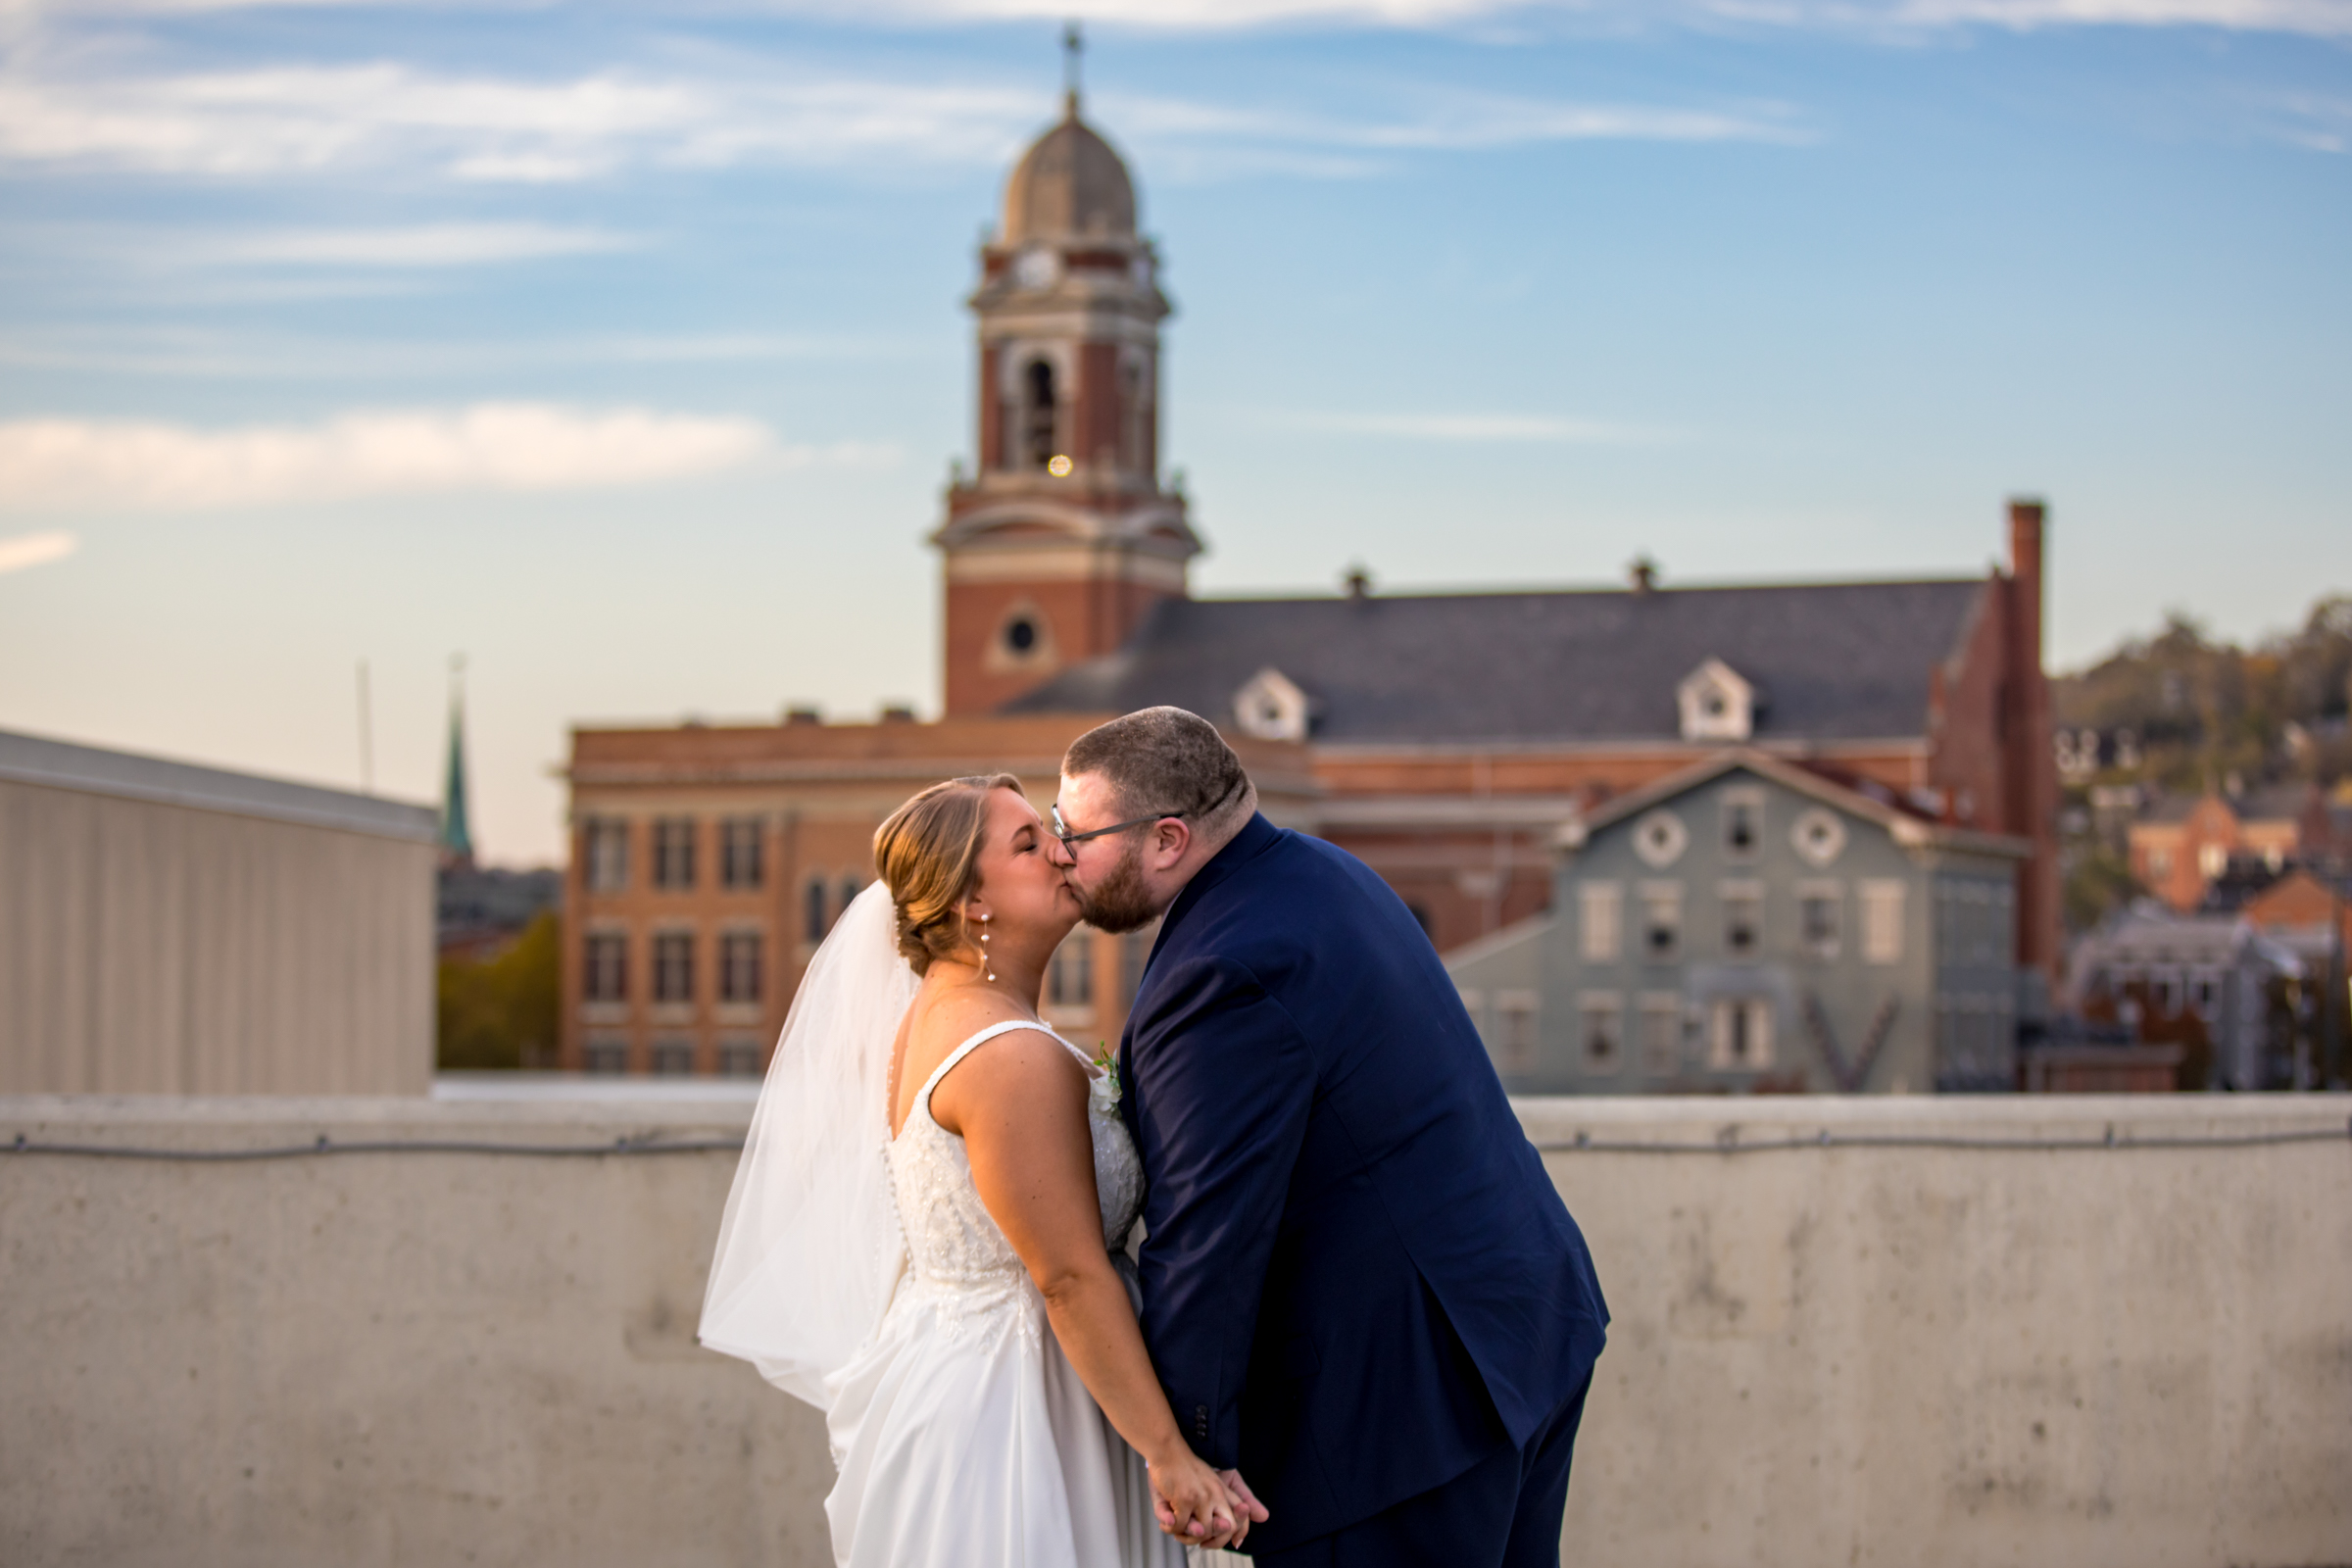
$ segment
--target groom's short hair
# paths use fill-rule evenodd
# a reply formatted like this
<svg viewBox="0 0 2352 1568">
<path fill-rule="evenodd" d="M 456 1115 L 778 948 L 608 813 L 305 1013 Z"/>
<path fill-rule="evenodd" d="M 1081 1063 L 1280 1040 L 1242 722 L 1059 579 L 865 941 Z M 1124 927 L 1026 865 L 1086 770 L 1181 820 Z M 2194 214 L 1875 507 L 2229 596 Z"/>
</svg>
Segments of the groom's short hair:
<svg viewBox="0 0 2352 1568">
<path fill-rule="evenodd" d="M 1066 751 L 1061 769 L 1065 776 L 1100 775 L 1109 784 L 1123 814 L 1160 813 L 1218 823 L 1244 809 L 1254 809 L 1254 791 L 1238 756 L 1209 721 L 1182 709 L 1162 706 L 1124 714 L 1081 735 Z"/>
</svg>

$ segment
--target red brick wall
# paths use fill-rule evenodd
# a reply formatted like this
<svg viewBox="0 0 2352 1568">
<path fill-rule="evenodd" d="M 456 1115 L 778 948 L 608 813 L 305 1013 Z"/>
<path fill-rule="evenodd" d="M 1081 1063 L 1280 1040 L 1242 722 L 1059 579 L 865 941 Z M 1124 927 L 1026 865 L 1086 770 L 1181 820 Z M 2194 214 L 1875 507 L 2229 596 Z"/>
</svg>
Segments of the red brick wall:
<svg viewBox="0 0 2352 1568">
<path fill-rule="evenodd" d="M 949 583 L 946 592 L 943 687 L 945 712 L 952 717 L 985 715 L 1073 663 L 1112 651 L 1122 645 L 1150 607 L 1168 595 L 1144 585 L 1113 579 Z M 1007 612 L 1022 602 L 1035 605 L 1048 622 L 1056 659 L 1054 662 L 992 670 L 988 654 Z"/>
</svg>

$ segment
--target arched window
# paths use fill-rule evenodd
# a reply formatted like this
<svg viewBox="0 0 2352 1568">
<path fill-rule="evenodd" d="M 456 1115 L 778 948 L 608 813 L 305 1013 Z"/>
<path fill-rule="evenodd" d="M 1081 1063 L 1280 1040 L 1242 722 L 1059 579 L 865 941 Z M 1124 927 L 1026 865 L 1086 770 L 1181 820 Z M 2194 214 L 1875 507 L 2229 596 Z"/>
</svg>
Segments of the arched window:
<svg viewBox="0 0 2352 1568">
<path fill-rule="evenodd" d="M 1057 416 L 1054 367 L 1041 358 L 1028 365 L 1024 379 L 1026 398 L 1025 422 L 1023 432 L 1023 454 L 1030 466 L 1044 468 L 1057 453 Z"/>
</svg>

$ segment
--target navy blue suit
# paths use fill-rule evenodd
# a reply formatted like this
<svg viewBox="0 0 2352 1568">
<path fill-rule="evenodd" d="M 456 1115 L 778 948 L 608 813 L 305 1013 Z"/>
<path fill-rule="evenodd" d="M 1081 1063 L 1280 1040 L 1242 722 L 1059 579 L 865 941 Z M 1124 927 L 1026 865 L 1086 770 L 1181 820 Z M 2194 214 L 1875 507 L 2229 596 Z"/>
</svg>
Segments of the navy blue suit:
<svg viewBox="0 0 2352 1568">
<path fill-rule="evenodd" d="M 1254 818 L 1186 887 L 1167 911 L 1120 1045 L 1125 1112 L 1150 1181 L 1140 1262 L 1144 1337 L 1177 1418 L 1199 1455 L 1219 1467 L 1239 1467 L 1271 1513 L 1247 1548 L 1265 1555 L 1344 1530 L 1538 1440 L 1582 1394 L 1602 1345 L 1607 1313 L 1583 1239 L 1521 1129 L 1454 987 L 1409 910 L 1372 871 L 1341 849 Z"/>
</svg>

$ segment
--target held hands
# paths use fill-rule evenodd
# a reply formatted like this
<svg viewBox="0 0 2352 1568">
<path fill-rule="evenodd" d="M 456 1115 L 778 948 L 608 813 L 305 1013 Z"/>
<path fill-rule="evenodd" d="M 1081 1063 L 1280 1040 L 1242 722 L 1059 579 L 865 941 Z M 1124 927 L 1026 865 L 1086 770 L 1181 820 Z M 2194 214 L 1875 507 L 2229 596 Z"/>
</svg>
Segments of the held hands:
<svg viewBox="0 0 2352 1568">
<path fill-rule="evenodd" d="M 1162 1531 L 1186 1544 L 1209 1548 L 1237 1547 L 1246 1538 L 1250 1524 L 1266 1520 L 1268 1513 L 1235 1470 L 1216 1471 L 1186 1449 L 1148 1466 L 1154 1498 L 1155 1515 Z"/>
</svg>

